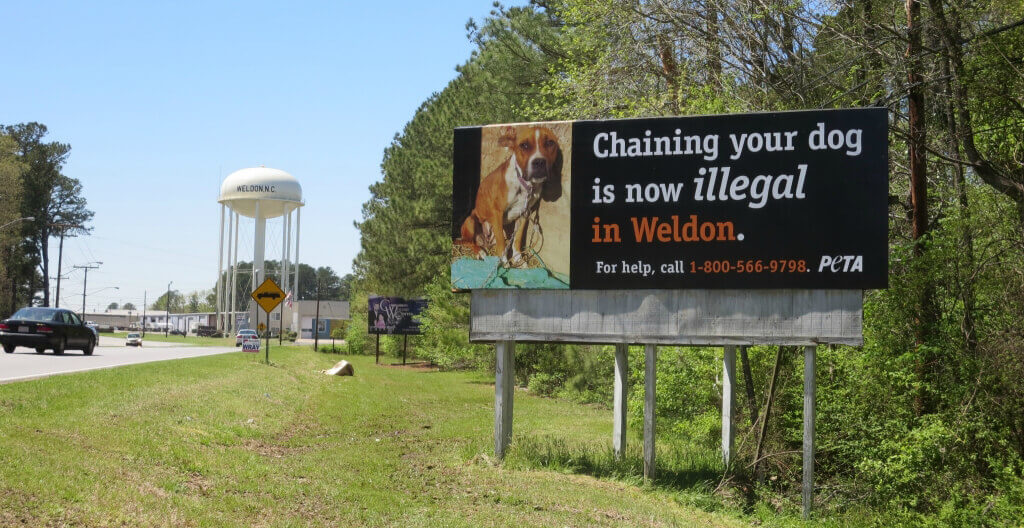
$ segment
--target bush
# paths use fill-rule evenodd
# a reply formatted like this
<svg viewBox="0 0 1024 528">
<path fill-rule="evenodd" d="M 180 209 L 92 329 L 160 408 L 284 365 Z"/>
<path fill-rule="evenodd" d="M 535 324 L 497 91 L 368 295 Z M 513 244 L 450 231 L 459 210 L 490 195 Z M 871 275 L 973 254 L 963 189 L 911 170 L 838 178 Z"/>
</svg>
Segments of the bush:
<svg viewBox="0 0 1024 528">
<path fill-rule="evenodd" d="M 559 375 L 548 373 L 537 373 L 530 378 L 528 384 L 528 388 L 531 393 L 541 396 L 554 396 L 562 388 L 564 381 Z"/>
<path fill-rule="evenodd" d="M 426 288 L 426 297 L 430 299 L 429 305 L 420 318 L 423 335 L 415 339 L 417 356 L 429 360 L 443 369 L 493 369 L 494 358 L 493 347 L 489 345 L 473 344 L 469 342 L 469 295 L 452 293 L 449 273 L 439 273 Z M 385 342 L 382 338 L 382 349 Z"/>
<path fill-rule="evenodd" d="M 367 331 L 368 294 L 364 291 L 358 290 L 351 293 L 350 300 L 350 319 L 345 326 L 346 330 L 345 337 L 349 352 L 355 354 L 374 354 L 374 338 L 370 337 Z"/>
</svg>

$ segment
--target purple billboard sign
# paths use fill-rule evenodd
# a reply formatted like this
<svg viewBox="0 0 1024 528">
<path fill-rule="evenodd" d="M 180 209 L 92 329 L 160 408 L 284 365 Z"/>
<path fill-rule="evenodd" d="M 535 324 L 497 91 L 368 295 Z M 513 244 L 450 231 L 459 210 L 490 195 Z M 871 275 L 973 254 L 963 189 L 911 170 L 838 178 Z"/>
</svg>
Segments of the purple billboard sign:
<svg viewBox="0 0 1024 528">
<path fill-rule="evenodd" d="M 375 297 L 369 297 L 368 308 L 368 333 L 375 334 L 417 335 L 421 334 L 419 316 L 428 304 L 428 299 L 406 299 L 399 297 Z"/>
</svg>

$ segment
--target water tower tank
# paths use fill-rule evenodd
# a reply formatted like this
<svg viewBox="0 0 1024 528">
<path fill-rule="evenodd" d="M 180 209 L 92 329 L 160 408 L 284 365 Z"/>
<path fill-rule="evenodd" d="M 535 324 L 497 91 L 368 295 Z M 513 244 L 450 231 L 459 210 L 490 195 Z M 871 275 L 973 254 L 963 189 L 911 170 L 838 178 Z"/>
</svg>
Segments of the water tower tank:
<svg viewBox="0 0 1024 528">
<path fill-rule="evenodd" d="M 286 214 L 302 204 L 302 190 L 298 181 L 290 174 L 282 170 L 263 167 L 241 169 L 232 173 L 222 182 L 219 201 L 243 216 L 253 218 L 257 216 L 256 205 L 259 201 L 259 216 L 264 219 L 275 218 Z"/>
</svg>

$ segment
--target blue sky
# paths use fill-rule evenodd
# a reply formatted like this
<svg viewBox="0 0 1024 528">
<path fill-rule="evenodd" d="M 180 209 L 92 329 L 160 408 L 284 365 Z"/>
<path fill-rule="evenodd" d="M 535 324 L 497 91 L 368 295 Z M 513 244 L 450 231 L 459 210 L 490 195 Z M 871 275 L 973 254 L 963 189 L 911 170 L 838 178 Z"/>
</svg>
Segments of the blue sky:
<svg viewBox="0 0 1024 528">
<path fill-rule="evenodd" d="M 7 2 L 0 9 L 0 33 L 7 44 L 0 67 L 0 124 L 38 121 L 50 128 L 48 139 L 71 143 L 72 151 L 64 173 L 81 180 L 89 206 L 95 213 L 92 236 L 65 240 L 61 304 L 81 309 L 83 276 L 71 266 L 103 261 L 88 277 L 88 311 L 112 302 L 141 304 L 146 290 L 151 303 L 173 279 L 173 288 L 183 292 L 211 288 L 216 276 L 220 181 L 234 170 L 261 165 L 287 170 L 301 182 L 306 203 L 302 213 L 301 261 L 347 273 L 360 245 L 355 227 L 371 183 L 380 179 L 382 151 L 411 117 L 420 103 L 455 77 L 454 67 L 469 58 L 472 48 L 465 35 L 466 20 L 488 15 L 491 0 L 458 0 L 442 2 Z M 280 223 L 268 223 L 267 258 L 281 256 Z M 241 258 L 251 261 L 252 223 L 243 223 Z M 52 241 L 51 276 L 56 276 L 56 241 Z"/>
</svg>

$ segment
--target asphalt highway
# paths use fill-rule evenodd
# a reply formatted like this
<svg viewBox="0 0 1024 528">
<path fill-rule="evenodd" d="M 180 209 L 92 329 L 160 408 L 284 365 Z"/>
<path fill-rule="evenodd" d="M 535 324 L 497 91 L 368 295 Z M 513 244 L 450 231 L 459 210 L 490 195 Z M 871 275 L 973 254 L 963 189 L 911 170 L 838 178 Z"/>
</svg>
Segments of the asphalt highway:
<svg viewBox="0 0 1024 528">
<path fill-rule="evenodd" d="M 19 347 L 11 354 L 0 352 L 0 384 L 61 374 L 141 363 L 204 356 L 239 351 L 237 347 L 212 347 L 184 346 L 173 343 L 144 341 L 142 347 L 126 347 L 123 338 L 101 336 L 100 341 L 92 356 L 85 356 L 81 351 L 70 350 L 60 357 L 49 351 L 41 355 L 29 348 Z"/>
</svg>

